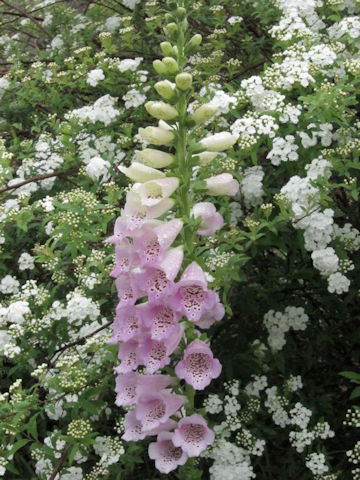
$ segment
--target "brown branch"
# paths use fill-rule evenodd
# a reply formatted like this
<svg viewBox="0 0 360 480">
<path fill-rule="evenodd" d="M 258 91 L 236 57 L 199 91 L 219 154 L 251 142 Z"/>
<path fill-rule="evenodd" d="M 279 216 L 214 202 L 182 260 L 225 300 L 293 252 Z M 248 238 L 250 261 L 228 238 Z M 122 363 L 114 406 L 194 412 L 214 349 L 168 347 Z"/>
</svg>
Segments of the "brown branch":
<svg viewBox="0 0 360 480">
<path fill-rule="evenodd" d="M 10 8 L 14 9 L 22 15 L 28 18 L 46 35 L 52 40 L 52 36 L 48 30 L 42 26 L 34 16 L 17 6 L 9 3 L 5 0 L 0 0 L 1 2 Z"/>
<path fill-rule="evenodd" d="M 68 445 L 64 450 L 61 456 L 58 464 L 54 470 L 49 478 L 49 480 L 53 480 L 57 477 L 56 476 L 60 471 L 67 458 L 68 453 L 70 449 L 70 445 Z"/>
<path fill-rule="evenodd" d="M 54 173 L 45 174 L 30 178 L 14 185 L 8 186 L 1 189 L 0 190 L 0 194 L 6 192 L 10 190 L 16 189 L 29 183 L 49 178 L 56 176 L 70 175 L 77 172 L 80 168 L 74 168 L 67 171 L 53 172 Z"/>
</svg>

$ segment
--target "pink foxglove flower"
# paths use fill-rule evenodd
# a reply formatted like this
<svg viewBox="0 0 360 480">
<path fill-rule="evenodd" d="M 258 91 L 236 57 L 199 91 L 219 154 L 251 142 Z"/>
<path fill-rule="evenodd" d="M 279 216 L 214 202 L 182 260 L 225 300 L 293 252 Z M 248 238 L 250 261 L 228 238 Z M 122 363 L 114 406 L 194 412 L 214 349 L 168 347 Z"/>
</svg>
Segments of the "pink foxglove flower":
<svg viewBox="0 0 360 480">
<path fill-rule="evenodd" d="M 120 341 L 128 342 L 131 339 L 135 339 L 143 329 L 144 323 L 142 313 L 144 310 L 144 303 L 136 306 L 132 305 L 117 309 L 116 314 L 114 321 L 114 335 L 106 342 L 111 343 L 116 343 Z"/>
<path fill-rule="evenodd" d="M 190 321 L 195 323 L 200 320 L 203 314 L 211 310 L 215 307 L 218 300 L 218 297 L 216 293 L 207 289 L 207 282 L 203 271 L 199 265 L 194 262 L 192 262 L 185 270 L 176 286 L 177 287 L 175 295 L 172 296 L 171 301 L 171 306 L 181 311 L 188 319 Z"/>
<path fill-rule="evenodd" d="M 141 363 L 141 357 L 139 354 L 139 343 L 134 340 L 129 341 L 121 343 L 119 347 L 118 356 L 121 362 L 119 366 L 114 369 L 118 373 L 128 373 L 136 369 Z"/>
<path fill-rule="evenodd" d="M 146 436 L 151 435 L 156 435 L 163 431 L 167 431 L 172 430 L 176 426 L 176 422 L 174 420 L 170 419 L 163 423 L 159 424 L 159 426 L 152 430 L 147 431 L 143 431 L 141 421 L 136 418 L 135 410 L 131 410 L 125 415 L 124 424 L 125 428 L 125 432 L 121 438 L 126 441 L 136 441 L 143 440 Z"/>
<path fill-rule="evenodd" d="M 176 375 L 181 379 L 183 379 L 195 389 L 198 390 L 202 390 L 209 385 L 212 379 L 216 378 L 220 375 L 222 367 L 218 359 L 214 359 L 212 351 L 207 344 L 199 340 L 195 340 L 185 349 L 183 360 L 178 363 L 175 369 Z"/>
<path fill-rule="evenodd" d="M 219 295 L 215 292 L 215 302 L 212 309 L 206 311 L 200 318 L 196 323 L 197 326 L 203 329 L 207 329 L 213 324 L 218 321 L 219 321 L 223 318 L 225 314 L 225 310 L 224 306 L 220 302 Z"/>
<path fill-rule="evenodd" d="M 239 189 L 239 182 L 233 178 L 231 174 L 227 173 L 222 174 L 218 175 L 205 179 L 207 186 L 209 195 L 218 196 L 228 195 L 229 196 L 234 196 L 238 193 Z"/>
<path fill-rule="evenodd" d="M 138 287 L 141 287 L 148 297 L 150 302 L 156 303 L 162 300 L 164 297 L 172 294 L 174 290 L 174 280 L 178 273 L 183 259 L 183 251 L 182 246 L 174 248 L 170 248 L 167 252 L 162 262 L 155 268 L 147 268 L 141 273 L 139 278 Z"/>
<path fill-rule="evenodd" d="M 159 305 L 153 307 L 146 316 L 147 325 L 150 330 L 151 334 L 151 338 L 155 340 L 162 340 L 167 338 L 171 335 L 175 333 L 178 327 L 178 322 L 181 316 L 180 313 L 175 311 L 171 308 L 165 305 Z"/>
<path fill-rule="evenodd" d="M 172 439 L 173 443 L 176 447 L 181 447 L 184 452 L 190 457 L 195 457 L 200 455 L 207 447 L 213 443 L 215 436 L 214 432 L 210 429 L 208 427 L 203 417 L 197 414 L 191 416 L 182 418 L 178 423 L 178 427 L 175 431 Z"/>
<path fill-rule="evenodd" d="M 115 403 L 119 406 L 129 406 L 134 404 L 142 394 L 150 392 L 157 392 L 167 387 L 172 382 L 172 378 L 168 375 L 142 375 L 132 372 L 125 374 L 119 374 L 116 379 L 115 391 L 117 394 Z"/>
<path fill-rule="evenodd" d="M 143 431 L 146 432 L 158 427 L 169 419 L 184 403 L 184 397 L 179 395 L 168 393 L 170 392 L 165 390 L 158 393 L 145 393 L 139 397 L 135 412 L 136 418 L 141 422 Z"/>
<path fill-rule="evenodd" d="M 224 222 L 222 215 L 216 212 L 216 208 L 212 203 L 208 202 L 202 202 L 195 204 L 191 211 L 192 215 L 196 218 L 201 217 L 201 223 L 199 228 L 196 232 L 200 235 L 209 236 L 214 234 L 216 230 L 220 229 Z"/>
<path fill-rule="evenodd" d="M 148 337 L 141 345 L 138 350 L 138 355 L 141 359 L 141 363 L 146 366 L 146 374 L 152 374 L 170 363 L 170 356 L 174 351 L 178 345 L 183 334 L 183 327 L 179 324 L 175 331 L 168 337 L 162 340 L 155 340 Z"/>
<path fill-rule="evenodd" d="M 158 470 L 162 473 L 166 474 L 175 469 L 180 465 L 184 465 L 186 463 L 188 456 L 182 449 L 181 447 L 175 447 L 172 441 L 174 433 L 168 432 L 162 432 L 158 434 L 157 441 L 149 444 L 148 454 L 151 459 L 155 460 L 155 465 Z"/>
</svg>

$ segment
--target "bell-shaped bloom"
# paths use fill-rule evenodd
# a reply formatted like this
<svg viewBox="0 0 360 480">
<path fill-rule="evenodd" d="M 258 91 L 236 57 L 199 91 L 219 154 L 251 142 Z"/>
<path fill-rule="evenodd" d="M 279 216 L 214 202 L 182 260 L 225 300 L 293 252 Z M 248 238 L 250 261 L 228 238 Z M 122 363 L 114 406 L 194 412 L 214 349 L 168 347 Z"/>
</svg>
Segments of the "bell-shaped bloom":
<svg viewBox="0 0 360 480">
<path fill-rule="evenodd" d="M 216 378 L 220 375 L 222 367 L 218 359 L 215 359 L 211 350 L 207 344 L 199 340 L 196 340 L 189 344 L 184 353 L 183 360 L 178 363 L 175 369 L 176 375 L 181 379 L 183 379 L 195 389 L 198 390 L 202 390 L 209 385 L 212 379 Z"/>
<path fill-rule="evenodd" d="M 147 325 L 150 330 L 151 334 L 151 338 L 155 340 L 162 340 L 167 338 L 172 335 L 177 331 L 179 319 L 181 318 L 181 314 L 180 314 L 168 306 L 160 304 L 151 308 L 146 316 Z"/>
<path fill-rule="evenodd" d="M 148 452 L 151 459 L 155 461 L 156 468 L 162 473 L 167 474 L 176 469 L 179 465 L 183 465 L 187 462 L 188 455 L 183 451 L 181 447 L 175 447 L 172 440 L 174 434 L 170 432 L 160 432 L 157 437 L 157 441 L 149 444 Z"/>
<path fill-rule="evenodd" d="M 143 140 L 151 144 L 159 146 L 163 145 L 167 145 L 173 141 L 175 137 L 173 132 L 162 127 L 149 126 L 145 128 L 139 128 L 139 133 Z"/>
<path fill-rule="evenodd" d="M 215 292 L 207 289 L 207 283 L 204 272 L 198 264 L 193 261 L 185 270 L 176 286 L 176 292 L 171 298 L 170 302 L 172 307 L 182 312 L 188 319 L 190 321 L 195 323 L 199 321 L 202 315 L 206 312 L 211 310 L 215 305 L 218 298 Z"/>
<path fill-rule="evenodd" d="M 222 215 L 216 212 L 216 208 L 212 203 L 208 202 L 202 202 L 195 204 L 191 211 L 192 215 L 196 218 L 201 218 L 201 223 L 199 228 L 196 232 L 200 235 L 209 236 L 214 234 L 216 230 L 220 229 L 224 222 Z"/>
<path fill-rule="evenodd" d="M 158 303 L 163 298 L 172 294 L 175 287 L 174 280 L 180 269 L 183 259 L 183 252 L 182 245 L 178 247 L 168 249 L 164 258 L 155 268 L 146 268 L 139 276 L 138 285 L 142 290 L 148 296 L 149 302 Z"/>
<path fill-rule="evenodd" d="M 217 175 L 204 180 L 206 181 L 208 194 L 215 196 L 226 195 L 230 196 L 234 196 L 238 193 L 239 189 L 239 182 L 233 178 L 231 174 L 227 173 L 222 173 L 224 174 Z"/>
<path fill-rule="evenodd" d="M 173 394 L 166 390 L 160 392 L 145 393 L 139 397 L 139 399 L 135 411 L 136 418 L 141 421 L 143 431 L 145 432 L 151 430 L 160 426 L 160 424 L 165 422 L 184 404 L 184 397 L 179 395 Z"/>
<path fill-rule="evenodd" d="M 135 404 L 140 396 L 145 393 L 154 392 L 158 392 L 164 389 L 172 382 L 172 378 L 168 375 L 140 375 L 140 374 L 131 372 L 126 374 L 119 374 L 116 378 L 115 392 L 117 393 L 115 404 L 118 406 L 129 406 Z"/>
<path fill-rule="evenodd" d="M 139 353 L 139 342 L 131 340 L 127 342 L 122 342 L 119 347 L 118 356 L 121 362 L 120 365 L 115 368 L 116 373 L 128 373 L 134 370 L 142 363 L 142 359 Z"/>
<path fill-rule="evenodd" d="M 139 162 L 133 162 L 129 167 L 119 166 L 119 170 L 132 180 L 136 182 L 145 182 L 156 179 L 164 178 L 165 174 L 159 170 L 143 164 Z"/>
<path fill-rule="evenodd" d="M 132 188 L 132 191 L 138 195 L 143 206 L 151 207 L 156 205 L 163 200 L 168 197 L 177 189 L 179 185 L 179 181 L 177 177 L 165 177 L 167 178 L 153 180 L 143 183 L 135 183 Z"/>
<path fill-rule="evenodd" d="M 146 366 L 146 374 L 152 374 L 170 363 L 170 356 L 174 351 L 178 345 L 183 335 L 183 327 L 179 324 L 177 328 L 170 336 L 162 340 L 155 340 L 148 337 L 141 345 L 138 350 L 138 354 L 141 359 L 142 364 Z"/>
<path fill-rule="evenodd" d="M 121 274 L 129 272 L 131 268 L 138 260 L 138 256 L 136 251 L 133 246 L 127 239 L 123 239 L 120 245 L 116 246 L 115 251 L 115 267 L 110 274 L 111 277 L 116 278 Z"/>
<path fill-rule="evenodd" d="M 119 301 L 118 307 L 121 308 L 130 305 L 134 305 L 137 300 L 143 296 L 143 291 L 139 288 L 138 279 L 138 275 L 131 273 L 122 274 L 116 279 L 115 283 L 117 290 Z"/>
<path fill-rule="evenodd" d="M 137 306 L 132 305 L 126 306 L 122 308 L 117 308 L 113 326 L 114 332 L 113 336 L 106 343 L 117 343 L 121 341 L 126 342 L 132 339 L 137 339 L 139 335 L 143 330 L 144 322 L 143 318 L 144 304 L 136 305 Z"/>
<path fill-rule="evenodd" d="M 162 168 L 166 167 L 170 165 L 174 162 L 175 157 L 168 153 L 155 149 L 147 148 L 138 152 L 136 149 L 136 157 L 144 164 L 150 167 L 155 168 Z"/>
<path fill-rule="evenodd" d="M 224 307 L 220 302 L 219 295 L 215 292 L 215 301 L 211 309 L 207 310 L 200 318 L 196 323 L 196 326 L 203 329 L 207 329 L 216 322 L 221 320 L 225 316 L 225 311 Z"/>
<path fill-rule="evenodd" d="M 183 223 L 180 219 L 175 219 L 168 222 L 164 222 L 150 229 L 145 227 L 140 235 L 134 238 L 134 248 L 140 260 L 140 265 L 144 267 L 154 266 L 160 263 L 164 258 L 167 250 L 173 242 L 181 230 Z"/>
<path fill-rule="evenodd" d="M 220 132 L 208 137 L 203 139 L 199 142 L 201 147 L 208 151 L 213 152 L 220 152 L 228 149 L 233 146 L 236 142 L 238 137 L 228 132 Z"/>
<path fill-rule="evenodd" d="M 188 417 L 185 417 L 180 420 L 172 438 L 173 444 L 177 447 L 181 447 L 184 452 L 190 457 L 195 457 L 200 455 L 208 446 L 212 444 L 215 438 L 214 432 L 210 429 L 208 427 L 203 417 L 197 414 L 195 414 Z"/>
<path fill-rule="evenodd" d="M 121 438 L 126 441 L 136 441 L 143 440 L 147 436 L 152 435 L 156 435 L 163 431 L 167 431 L 172 430 L 176 425 L 176 421 L 169 419 L 165 422 L 159 424 L 159 426 L 152 430 L 147 431 L 143 431 L 141 421 L 136 418 L 136 415 L 134 409 L 126 413 L 124 421 L 125 432 Z"/>
</svg>

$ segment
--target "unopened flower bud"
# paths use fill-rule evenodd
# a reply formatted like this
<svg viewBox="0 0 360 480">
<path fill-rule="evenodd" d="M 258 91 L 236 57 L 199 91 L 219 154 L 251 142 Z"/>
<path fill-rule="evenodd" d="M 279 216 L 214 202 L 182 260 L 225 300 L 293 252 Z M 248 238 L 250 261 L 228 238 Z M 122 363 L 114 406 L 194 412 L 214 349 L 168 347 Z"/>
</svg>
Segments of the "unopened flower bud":
<svg viewBox="0 0 360 480">
<path fill-rule="evenodd" d="M 165 26 L 164 29 L 165 35 L 171 39 L 175 39 L 178 33 L 178 27 L 176 23 L 172 22 Z"/>
<path fill-rule="evenodd" d="M 154 87 L 159 95 L 168 100 L 172 98 L 174 96 L 175 90 L 175 84 L 167 80 L 157 82 L 154 86 Z"/>
<path fill-rule="evenodd" d="M 189 41 L 186 46 L 185 48 L 185 52 L 188 54 L 190 54 L 192 53 L 198 48 L 202 41 L 202 36 L 199 34 L 195 34 Z"/>
<path fill-rule="evenodd" d="M 167 23 L 175 22 L 176 19 L 175 18 L 171 13 L 167 12 L 165 15 L 165 19 Z"/>
<path fill-rule="evenodd" d="M 158 60 L 153 61 L 153 66 L 155 70 L 158 74 L 165 75 L 169 72 L 168 71 L 166 65 L 161 61 L 157 59 Z"/>
<path fill-rule="evenodd" d="M 164 173 L 154 168 L 150 167 L 138 162 L 134 162 L 127 168 L 119 165 L 119 170 L 132 180 L 136 182 L 144 183 L 145 182 L 165 177 Z"/>
<path fill-rule="evenodd" d="M 212 152 L 206 151 L 198 154 L 199 158 L 199 163 L 201 166 L 205 166 L 211 163 L 212 160 L 217 156 L 218 152 Z"/>
<path fill-rule="evenodd" d="M 218 175 L 205 179 L 208 188 L 208 192 L 210 195 L 217 196 L 223 195 L 234 196 L 238 193 L 239 189 L 239 184 L 237 180 L 233 178 L 231 174 L 227 173 L 222 174 Z"/>
<path fill-rule="evenodd" d="M 192 75 L 189 73 L 184 72 L 179 74 L 178 74 L 175 79 L 177 87 L 181 90 L 185 90 L 184 91 L 190 88 L 192 84 Z"/>
<path fill-rule="evenodd" d="M 172 106 L 164 102 L 160 101 L 150 101 L 145 104 L 145 107 L 148 113 L 157 119 L 165 120 L 171 120 L 177 117 L 178 113 L 176 109 Z"/>
<path fill-rule="evenodd" d="M 201 106 L 193 113 L 192 118 L 195 122 L 197 124 L 199 124 L 207 122 L 217 111 L 217 107 L 214 106 L 209 104 L 205 104 Z"/>
<path fill-rule="evenodd" d="M 149 148 L 147 148 L 141 151 L 136 151 L 136 157 L 144 164 L 150 167 L 157 168 L 163 168 L 168 166 L 174 162 L 174 156 L 163 151 Z"/>
<path fill-rule="evenodd" d="M 213 152 L 220 152 L 226 150 L 235 144 L 237 140 L 237 136 L 233 135 L 228 132 L 221 132 L 205 138 L 199 142 L 201 147 L 208 151 Z"/>
<path fill-rule="evenodd" d="M 152 144 L 160 146 L 160 145 L 164 145 L 168 144 L 174 139 L 174 135 L 172 131 L 161 127 L 147 126 L 149 127 L 139 129 L 139 133 L 142 138 L 146 141 Z"/>
<path fill-rule="evenodd" d="M 186 14 L 186 9 L 183 7 L 178 7 L 176 13 L 179 20 L 183 20 L 185 18 Z"/>
<path fill-rule="evenodd" d="M 174 58 L 170 57 L 164 57 L 162 61 L 162 62 L 165 66 L 167 71 L 167 73 L 176 73 L 179 69 L 178 63 L 177 62 Z"/>
<path fill-rule="evenodd" d="M 174 47 L 172 46 L 170 42 L 166 41 L 160 43 L 160 47 L 162 52 L 164 56 L 172 56 L 176 54 Z"/>
</svg>

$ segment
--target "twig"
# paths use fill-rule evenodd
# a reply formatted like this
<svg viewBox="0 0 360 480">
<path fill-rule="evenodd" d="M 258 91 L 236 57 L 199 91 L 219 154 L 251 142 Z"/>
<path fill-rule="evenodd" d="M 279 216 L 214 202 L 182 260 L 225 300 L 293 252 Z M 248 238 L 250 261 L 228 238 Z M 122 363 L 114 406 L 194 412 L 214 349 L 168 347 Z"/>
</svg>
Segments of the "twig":
<svg viewBox="0 0 360 480">
<path fill-rule="evenodd" d="M 57 474 L 58 474 L 66 460 L 68 453 L 68 452 L 70 449 L 70 445 L 68 445 L 64 450 L 61 456 L 58 464 L 54 470 L 49 478 L 49 480 L 54 480 Z"/>
<path fill-rule="evenodd" d="M 48 30 L 42 26 L 34 16 L 17 6 L 9 3 L 5 0 L 0 0 L 3 3 L 10 8 L 14 9 L 22 15 L 28 18 L 45 34 L 52 40 L 52 36 Z"/>
<path fill-rule="evenodd" d="M 80 168 L 75 168 L 67 171 L 53 172 L 54 173 L 45 174 L 30 178 L 14 185 L 9 186 L 5 187 L 2 189 L 0 189 L 0 194 L 20 187 L 25 185 L 29 183 L 57 176 L 70 175 L 77 172 Z"/>
</svg>

